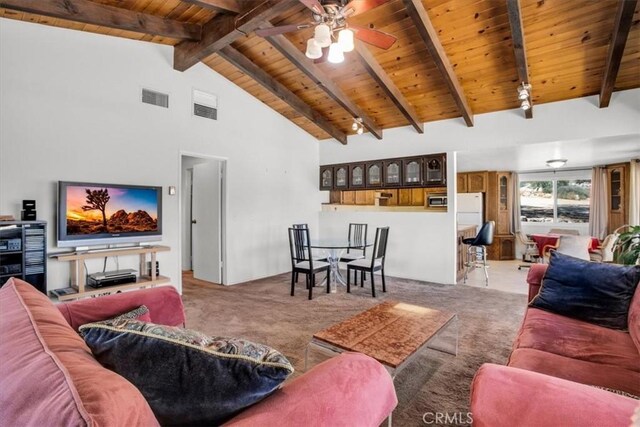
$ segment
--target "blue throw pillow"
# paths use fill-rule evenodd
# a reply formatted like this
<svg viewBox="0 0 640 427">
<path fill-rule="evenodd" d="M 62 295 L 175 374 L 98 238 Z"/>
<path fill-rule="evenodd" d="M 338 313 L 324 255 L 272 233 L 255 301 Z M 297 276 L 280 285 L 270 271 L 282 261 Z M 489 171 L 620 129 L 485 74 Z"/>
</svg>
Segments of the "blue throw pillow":
<svg viewBox="0 0 640 427">
<path fill-rule="evenodd" d="M 121 318 L 87 324 L 80 327 L 80 332 L 96 358 L 102 365 L 124 377 L 139 389 L 149 404 L 161 425 L 219 425 L 229 419 L 242 410 L 271 394 L 293 371 L 293 367 L 283 355 L 269 347 L 239 339 L 207 336 L 196 331 Z"/>
<path fill-rule="evenodd" d="M 551 255 L 550 264 L 543 278 L 541 288 L 538 295 L 532 300 L 529 306 L 549 311 L 613 329 L 626 330 L 629 307 L 640 278 L 640 266 L 626 266 L 614 264 L 589 262 L 553 251 Z"/>
</svg>

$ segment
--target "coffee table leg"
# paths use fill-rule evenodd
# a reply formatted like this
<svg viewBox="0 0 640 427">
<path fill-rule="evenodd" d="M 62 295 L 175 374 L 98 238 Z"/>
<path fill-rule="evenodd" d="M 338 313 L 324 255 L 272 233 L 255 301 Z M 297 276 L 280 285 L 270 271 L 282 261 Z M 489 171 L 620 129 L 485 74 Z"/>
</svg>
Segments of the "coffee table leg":
<svg viewBox="0 0 640 427">
<path fill-rule="evenodd" d="M 455 335 L 454 340 L 453 349 L 449 346 L 443 345 L 443 343 L 436 343 L 442 340 L 441 334 L 439 333 L 431 340 L 435 342 L 428 341 L 427 348 L 439 351 L 456 356 L 457 356 L 458 352 L 459 339 L 458 320 L 458 316 L 456 315 L 450 320 L 449 324 L 442 330 L 448 330 L 453 327 Z"/>
</svg>

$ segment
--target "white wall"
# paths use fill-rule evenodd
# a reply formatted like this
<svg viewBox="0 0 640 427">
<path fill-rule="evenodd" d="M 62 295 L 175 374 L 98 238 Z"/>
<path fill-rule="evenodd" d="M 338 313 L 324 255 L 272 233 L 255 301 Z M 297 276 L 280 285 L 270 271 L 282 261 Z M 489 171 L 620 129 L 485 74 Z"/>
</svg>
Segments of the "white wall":
<svg viewBox="0 0 640 427">
<path fill-rule="evenodd" d="M 319 195 L 317 188 L 318 144 L 316 140 L 280 115 L 202 64 L 182 73 L 172 70 L 172 47 L 10 20 L 0 19 L 0 213 L 18 216 L 21 199 L 36 199 L 38 204 L 38 217 L 49 222 L 49 251 L 55 248 L 56 181 L 60 180 L 135 184 L 164 186 L 163 243 L 171 246 L 172 252 L 159 255 L 162 270 L 176 285 L 180 283 L 179 196 L 168 196 L 166 190 L 169 185 L 179 186 L 180 178 L 180 150 L 228 158 L 228 283 L 233 284 L 290 270 L 286 227 L 295 222 L 305 222 L 315 227 L 318 219 Z M 191 116 L 190 105 L 192 87 L 216 94 L 219 99 L 218 122 Z M 143 86 L 170 93 L 170 109 L 165 109 L 140 103 L 140 91 Z M 49 289 L 68 286 L 69 269 L 66 263 L 49 261 Z M 97 270 L 102 265 L 90 265 L 90 270 Z M 126 263 L 122 256 L 120 266 Z"/>
</svg>

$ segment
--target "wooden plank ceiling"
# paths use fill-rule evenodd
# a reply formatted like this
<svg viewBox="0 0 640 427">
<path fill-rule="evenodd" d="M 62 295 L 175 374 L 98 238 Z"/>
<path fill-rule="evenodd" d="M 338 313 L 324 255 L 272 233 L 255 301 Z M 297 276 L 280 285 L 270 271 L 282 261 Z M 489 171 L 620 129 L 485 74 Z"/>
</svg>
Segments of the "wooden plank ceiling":
<svg viewBox="0 0 640 427">
<path fill-rule="evenodd" d="M 320 63 L 312 67 L 298 66 L 282 44 L 291 45 L 303 53 L 313 28 L 287 34 L 278 44 L 255 35 L 252 31 L 260 27 L 310 22 L 311 14 L 301 3 L 289 0 L 0 0 L 0 17 L 175 46 L 181 63 L 177 68 L 188 68 L 194 59 L 184 57 L 196 52 L 202 62 L 254 96 L 318 139 L 336 138 L 345 144 L 356 111 L 365 118 L 365 127 L 379 134 L 384 129 L 412 125 L 418 132 L 422 130 L 420 123 L 458 117 L 462 126 L 472 124 L 474 114 L 518 108 L 517 87 L 525 74 L 532 87 L 532 105 L 581 97 L 640 87 L 640 2 L 632 0 L 633 6 L 622 10 L 623 0 L 394 0 L 349 19 L 349 23 L 384 31 L 398 38 L 388 51 L 364 44 L 346 55 L 342 64 Z M 527 43 L 513 47 L 514 34 Z M 515 30 L 520 21 L 523 38 Z M 420 16 L 428 20 L 422 29 Z M 233 22 L 240 31 L 228 28 Z"/>
</svg>

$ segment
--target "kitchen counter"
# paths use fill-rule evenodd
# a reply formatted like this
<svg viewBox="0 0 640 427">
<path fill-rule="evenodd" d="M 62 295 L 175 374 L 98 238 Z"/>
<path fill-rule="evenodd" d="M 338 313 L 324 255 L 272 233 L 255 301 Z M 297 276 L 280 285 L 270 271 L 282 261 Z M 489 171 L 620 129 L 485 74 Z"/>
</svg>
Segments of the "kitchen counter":
<svg viewBox="0 0 640 427">
<path fill-rule="evenodd" d="M 322 211 L 327 212 L 337 212 L 341 211 L 358 212 L 407 212 L 430 213 L 447 213 L 447 207 L 430 208 L 426 208 L 423 206 L 386 206 L 364 205 L 354 205 L 332 204 L 322 204 Z"/>
<path fill-rule="evenodd" d="M 461 240 L 468 238 L 474 238 L 477 233 L 477 226 L 473 225 L 457 224 L 457 249 L 456 272 L 457 280 L 459 281 L 463 279 L 464 273 L 466 267 L 467 259 L 467 245 L 463 244 Z"/>
</svg>

